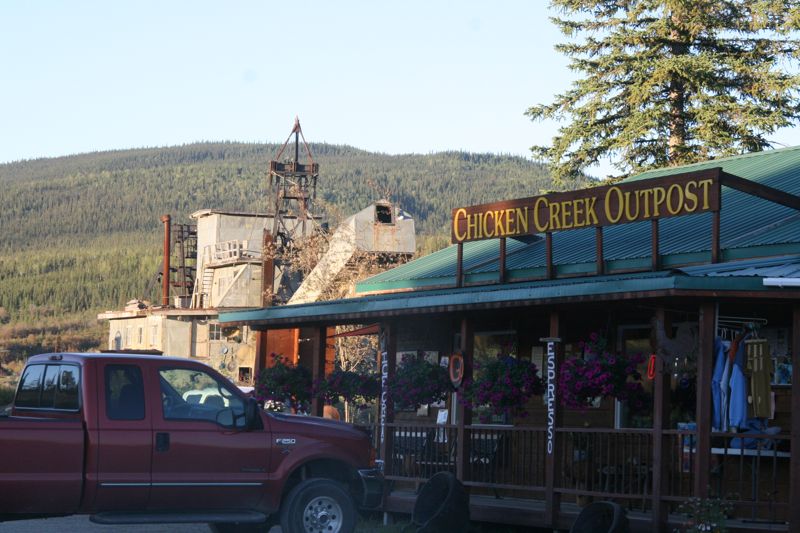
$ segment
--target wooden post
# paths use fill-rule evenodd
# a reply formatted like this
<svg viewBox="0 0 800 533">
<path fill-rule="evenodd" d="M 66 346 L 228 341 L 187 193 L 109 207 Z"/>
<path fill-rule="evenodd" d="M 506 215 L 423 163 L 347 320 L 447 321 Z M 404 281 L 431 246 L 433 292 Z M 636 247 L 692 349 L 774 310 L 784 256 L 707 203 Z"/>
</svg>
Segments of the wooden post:
<svg viewBox="0 0 800 533">
<path fill-rule="evenodd" d="M 711 380 L 713 372 L 713 349 L 715 333 L 715 307 L 714 302 L 702 302 L 699 311 L 699 350 L 697 361 L 696 424 L 697 424 L 695 472 L 694 483 L 694 496 L 704 498 L 708 496 L 709 477 L 711 465 L 710 456 L 712 413 L 711 388 Z"/>
<path fill-rule="evenodd" d="M 659 237 L 659 223 L 658 219 L 653 219 L 651 222 L 651 251 L 652 255 L 651 260 L 651 270 L 656 271 L 660 269 L 660 260 Z"/>
<path fill-rule="evenodd" d="M 458 404 L 456 408 L 457 416 L 456 467 L 456 477 L 463 482 L 469 466 L 470 442 L 469 427 L 472 421 L 472 414 L 471 409 L 463 405 L 461 398 L 464 388 L 460 388 L 457 394 Z M 473 376 L 474 332 L 472 322 L 468 317 L 462 317 L 460 331 L 460 349 L 463 359 L 464 368 L 463 381 L 471 380 Z"/>
<path fill-rule="evenodd" d="M 547 279 L 553 279 L 555 276 L 553 261 L 553 252 L 552 233 L 550 232 L 545 233 L 546 239 L 546 275 Z"/>
<path fill-rule="evenodd" d="M 327 337 L 327 326 L 315 327 L 311 340 L 313 344 L 312 349 L 312 383 L 325 377 L 325 364 Z M 324 412 L 324 404 L 322 400 L 317 398 L 313 398 L 311 404 L 311 415 L 322 417 Z"/>
<path fill-rule="evenodd" d="M 656 372 L 653 391 L 654 400 L 653 415 L 653 428 L 652 495 L 653 531 L 668 531 L 668 506 L 662 502 L 662 496 L 668 487 L 668 477 L 665 471 L 665 459 L 669 444 L 668 437 L 663 433 L 664 429 L 668 429 L 670 418 L 669 391 L 669 375 L 670 369 L 666 367 L 662 358 L 657 355 L 656 360 Z M 655 313 L 657 321 L 656 325 L 663 327 L 665 332 L 669 333 L 671 329 L 667 323 L 666 314 L 663 308 L 658 308 Z M 660 346 L 655 346 L 656 355 Z"/>
<path fill-rule="evenodd" d="M 789 502 L 795 502 L 790 506 L 789 517 L 789 531 L 797 531 L 800 527 L 800 478 L 800 407 L 800 377 L 794 377 L 792 381 L 791 396 L 791 403 L 793 407 L 791 415 L 791 440 L 790 479 L 790 495 Z M 792 311 L 792 364 L 794 369 L 800 368 L 800 304 L 794 304 Z"/>
<path fill-rule="evenodd" d="M 499 244 L 499 282 L 503 284 L 506 280 L 506 237 L 501 237 Z"/>
<path fill-rule="evenodd" d="M 597 275 L 602 275 L 605 273 L 604 262 L 603 239 L 603 228 L 600 226 L 595 227 L 596 253 L 596 271 Z"/>
<path fill-rule="evenodd" d="M 711 262 L 716 263 L 720 262 L 721 251 L 720 250 L 720 211 L 718 210 L 712 212 L 712 231 L 711 254 Z"/>
<path fill-rule="evenodd" d="M 255 356 L 254 373 L 253 377 L 255 382 L 257 383 L 261 371 L 267 367 L 267 342 L 268 330 L 258 330 L 254 333 L 256 334 L 255 345 Z"/>
<path fill-rule="evenodd" d="M 544 523 L 556 530 L 560 512 L 560 493 L 555 490 L 561 486 L 561 476 L 563 468 L 563 445 L 557 431 L 562 425 L 562 411 L 557 405 L 557 391 L 556 387 L 558 366 L 563 358 L 563 350 L 560 341 L 560 315 L 556 309 L 550 312 L 550 321 L 549 338 L 541 339 L 542 342 L 547 342 L 546 377 L 546 385 L 545 396 L 547 403 L 547 422 L 545 466 L 545 504 Z"/>
<path fill-rule="evenodd" d="M 455 285 L 458 289 L 463 286 L 463 254 L 464 244 L 460 242 L 457 245 L 457 253 L 456 276 L 456 281 Z"/>
<path fill-rule="evenodd" d="M 393 428 L 387 428 L 386 425 L 394 423 L 394 404 L 388 394 L 387 387 L 390 382 L 394 380 L 397 354 L 396 345 L 396 326 L 392 323 L 382 323 L 379 335 L 379 349 L 381 380 L 381 392 L 379 408 L 379 446 L 380 459 L 384 461 L 383 465 L 385 475 L 392 475 L 393 432 Z M 390 483 L 385 483 L 385 490 L 388 494 Z"/>
</svg>

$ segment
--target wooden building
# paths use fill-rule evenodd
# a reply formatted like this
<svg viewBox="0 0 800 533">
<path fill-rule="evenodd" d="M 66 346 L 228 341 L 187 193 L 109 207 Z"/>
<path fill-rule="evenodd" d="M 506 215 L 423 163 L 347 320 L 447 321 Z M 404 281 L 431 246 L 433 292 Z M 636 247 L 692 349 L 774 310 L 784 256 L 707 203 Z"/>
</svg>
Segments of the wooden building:
<svg viewBox="0 0 800 533">
<path fill-rule="evenodd" d="M 472 519 L 566 529 L 589 499 L 612 499 L 626 506 L 634 530 L 667 531 L 682 521 L 677 506 L 691 497 L 724 499 L 732 504 L 731 528 L 800 531 L 800 484 L 800 455 L 791 452 L 800 435 L 800 388 L 790 377 L 800 357 L 800 148 L 789 148 L 649 172 L 610 186 L 453 209 L 452 246 L 359 283 L 356 298 L 220 314 L 220 322 L 267 330 L 301 327 L 314 328 L 314 373 L 323 374 L 326 328 L 342 324 L 379 324 L 383 377 L 392 380 L 401 351 L 424 351 L 436 358 L 463 355 L 465 376 L 481 380 L 479 361 L 496 355 L 537 362 L 547 383 L 545 395 L 530 399 L 526 416 L 481 422 L 459 399 L 460 390 L 444 405 L 416 412 L 396 412 L 391 402 L 381 402 L 376 438 L 388 482 L 385 507 L 388 512 L 411 512 L 417 486 L 439 470 L 452 470 L 470 490 Z M 581 343 L 596 331 L 608 340 L 609 354 L 645 353 L 646 361 L 639 370 L 653 406 L 635 416 L 625 404 L 606 396 L 581 409 L 568 409 L 559 402 L 559 368 L 569 359 L 587 357 Z M 743 362 L 733 362 L 720 346 L 734 340 L 733 353 L 743 339 L 759 339 L 764 367 L 756 371 L 749 346 Z M 742 371 L 735 385 L 719 368 Z M 730 407 L 719 403 L 721 383 Z"/>
</svg>

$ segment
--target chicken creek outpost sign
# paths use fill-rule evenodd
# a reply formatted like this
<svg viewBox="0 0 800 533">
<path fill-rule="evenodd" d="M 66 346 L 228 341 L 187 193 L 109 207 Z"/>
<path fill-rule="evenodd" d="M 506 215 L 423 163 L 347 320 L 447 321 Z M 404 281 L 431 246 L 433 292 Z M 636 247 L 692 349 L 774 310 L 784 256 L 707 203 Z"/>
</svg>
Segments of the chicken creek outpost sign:
<svg viewBox="0 0 800 533">
<path fill-rule="evenodd" d="M 625 183 L 544 195 L 500 202 L 457 208 L 452 211 L 451 243 L 459 243 L 488 239 L 620 224 L 714 211 L 718 211 L 720 207 L 720 168 Z"/>
</svg>

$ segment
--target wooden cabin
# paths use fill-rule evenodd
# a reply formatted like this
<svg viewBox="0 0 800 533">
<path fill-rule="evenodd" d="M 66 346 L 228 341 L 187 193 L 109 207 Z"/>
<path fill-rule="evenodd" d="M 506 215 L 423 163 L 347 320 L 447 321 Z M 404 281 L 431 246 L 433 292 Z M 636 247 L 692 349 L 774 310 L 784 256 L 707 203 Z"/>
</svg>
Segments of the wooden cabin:
<svg viewBox="0 0 800 533">
<path fill-rule="evenodd" d="M 220 321 L 265 330 L 301 327 L 314 328 L 314 373 L 323 374 L 327 328 L 343 324 L 379 324 L 382 377 L 391 382 L 402 352 L 421 351 L 435 359 L 462 355 L 465 378 L 480 380 L 480 361 L 499 356 L 537 363 L 545 383 L 545 394 L 529 399 L 525 416 L 488 418 L 460 403 L 461 389 L 445 402 L 415 411 L 401 411 L 383 400 L 375 436 L 388 482 L 384 510 L 411 513 L 419 485 L 439 470 L 452 470 L 470 491 L 472 520 L 568 529 L 583 506 L 593 500 L 613 500 L 626 507 L 633 531 L 669 531 L 685 520 L 678 507 L 691 497 L 721 499 L 730 503 L 729 528 L 745 530 L 797 531 L 800 527 L 800 491 L 800 455 L 791 453 L 800 433 L 800 388 L 790 376 L 800 359 L 800 148 L 788 148 L 648 172 L 611 186 L 528 197 L 452 210 L 452 246 L 361 282 L 355 298 L 221 314 Z M 560 402 L 559 369 L 570 360 L 588 357 L 583 342 L 594 333 L 605 338 L 608 353 L 597 356 L 644 354 L 638 371 L 651 403 L 637 412 L 624 402 L 603 395 L 581 408 L 567 408 Z M 727 353 L 748 342 L 742 361 L 733 361 Z M 737 382 L 730 378 L 738 365 Z"/>
</svg>

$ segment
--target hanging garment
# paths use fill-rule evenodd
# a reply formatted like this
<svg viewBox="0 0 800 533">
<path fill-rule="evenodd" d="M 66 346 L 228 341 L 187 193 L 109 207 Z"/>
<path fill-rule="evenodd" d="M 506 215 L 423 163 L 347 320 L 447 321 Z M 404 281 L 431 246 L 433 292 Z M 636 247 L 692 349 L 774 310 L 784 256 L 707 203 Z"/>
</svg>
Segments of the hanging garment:
<svg viewBox="0 0 800 533">
<path fill-rule="evenodd" d="M 726 352 L 726 356 L 724 362 L 724 367 L 720 384 L 721 410 L 720 430 L 724 432 L 728 431 L 729 421 L 730 379 L 732 367 L 733 366 Z M 728 347 L 728 352 L 731 350 Z"/>
<path fill-rule="evenodd" d="M 744 342 L 736 343 L 736 349 L 731 370 L 730 386 L 729 427 L 734 428 L 743 428 L 747 420 L 747 387 L 748 389 L 747 379 L 744 373 L 746 363 Z M 748 334 L 741 340 L 745 340 L 750 336 Z M 731 346 L 731 352 L 734 348 L 733 342 Z"/>
<path fill-rule="evenodd" d="M 712 426 L 715 431 L 722 431 L 722 419 L 726 416 L 722 408 L 722 397 L 721 384 L 727 358 L 722 340 L 717 336 L 714 345 L 714 352 L 716 356 L 714 370 L 712 378 L 712 395 L 713 411 Z"/>
<path fill-rule="evenodd" d="M 761 418 L 770 418 L 772 413 L 771 376 L 773 369 L 769 343 L 766 339 L 753 339 L 745 342 L 746 359 L 747 369 L 750 376 L 750 398 L 754 417 Z"/>
</svg>

